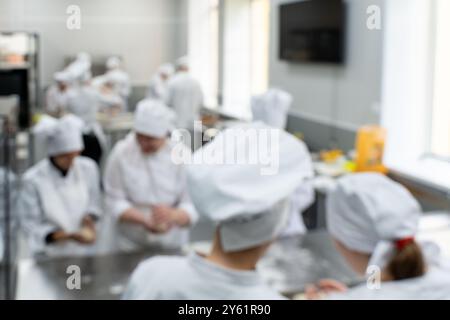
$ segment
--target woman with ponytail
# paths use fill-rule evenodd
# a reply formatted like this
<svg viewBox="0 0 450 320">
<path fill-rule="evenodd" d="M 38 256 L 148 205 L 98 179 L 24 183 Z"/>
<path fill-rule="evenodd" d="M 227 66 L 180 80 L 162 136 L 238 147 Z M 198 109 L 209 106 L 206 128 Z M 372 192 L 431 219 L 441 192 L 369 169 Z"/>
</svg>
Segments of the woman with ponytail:
<svg viewBox="0 0 450 320">
<path fill-rule="evenodd" d="M 333 299 L 450 299 L 450 270 L 444 268 L 439 253 L 439 247 L 433 243 L 420 241 L 416 238 L 421 211 L 420 206 L 410 193 L 401 185 L 380 174 L 365 173 L 347 176 L 338 180 L 337 186 L 328 196 L 326 205 L 327 211 L 327 226 L 337 249 L 354 271 L 367 277 L 367 281 L 351 289 L 333 280 L 323 280 L 317 285 L 308 286 L 306 296 L 311 299 L 326 296 Z"/>
</svg>

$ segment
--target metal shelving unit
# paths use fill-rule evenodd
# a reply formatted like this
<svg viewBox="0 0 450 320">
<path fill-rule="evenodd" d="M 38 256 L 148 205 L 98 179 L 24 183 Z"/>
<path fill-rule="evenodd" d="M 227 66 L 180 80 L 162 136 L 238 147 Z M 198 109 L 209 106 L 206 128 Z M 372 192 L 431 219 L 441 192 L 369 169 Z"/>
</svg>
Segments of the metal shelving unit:
<svg viewBox="0 0 450 320">
<path fill-rule="evenodd" d="M 19 108 L 17 115 L 17 123 L 21 129 L 25 129 L 30 126 L 32 113 L 36 108 L 40 100 L 39 84 L 39 37 L 36 33 L 20 32 L 0 32 L 0 96 L 18 95 L 20 97 Z"/>
</svg>

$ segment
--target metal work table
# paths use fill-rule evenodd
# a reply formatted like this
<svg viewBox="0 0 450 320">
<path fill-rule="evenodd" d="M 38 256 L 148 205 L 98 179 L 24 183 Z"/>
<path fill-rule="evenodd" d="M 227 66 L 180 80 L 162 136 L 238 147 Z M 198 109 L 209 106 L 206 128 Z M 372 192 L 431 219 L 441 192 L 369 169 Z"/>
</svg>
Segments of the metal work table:
<svg viewBox="0 0 450 320">
<path fill-rule="evenodd" d="M 25 260 L 19 262 L 19 269 L 17 293 L 17 299 L 119 299 L 122 292 L 131 273 L 140 261 L 155 255 L 167 254 L 172 255 L 180 252 L 156 249 L 146 252 L 117 254 L 97 257 L 67 258 L 50 259 L 41 261 Z M 331 277 L 350 284 L 357 280 L 354 274 L 347 268 L 342 259 L 334 249 L 327 233 L 323 232 L 309 234 L 303 237 L 288 238 L 277 241 L 271 248 L 258 267 L 262 276 L 271 287 L 286 294 L 301 292 L 306 283 L 314 282 L 325 277 Z M 72 265 L 79 266 L 81 271 L 81 290 L 69 290 L 66 286 L 66 281 L 71 274 L 66 273 L 67 268 Z"/>
<path fill-rule="evenodd" d="M 146 252 L 117 254 L 105 256 L 77 258 L 64 258 L 52 259 L 36 262 L 32 260 L 19 261 L 17 299 L 118 299 L 131 273 L 140 261 L 155 255 L 169 254 L 167 255 L 181 254 L 181 251 L 165 250 L 155 248 Z M 323 231 L 313 231 L 304 236 L 291 237 L 277 240 L 270 248 L 268 252 L 258 265 L 258 270 L 265 281 L 276 290 L 289 297 L 302 292 L 306 284 L 313 283 L 324 278 L 332 278 L 352 286 L 363 281 L 347 265 L 335 249 L 327 232 Z M 443 256 L 450 259 L 450 215 L 446 213 L 424 215 L 420 222 L 418 238 L 434 241 L 441 246 Z M 78 265 L 81 270 L 81 290 L 69 290 L 66 286 L 67 279 L 70 275 L 65 272 L 70 265 Z M 204 252 L 209 250 L 210 243 L 193 243 L 185 253 L 195 249 Z"/>
<path fill-rule="evenodd" d="M 19 262 L 17 293 L 16 298 L 22 300 L 32 299 L 55 300 L 88 300 L 95 299 L 102 300 L 119 299 L 124 288 L 131 273 L 140 262 L 152 256 L 159 255 L 170 255 L 179 254 L 179 251 L 155 248 L 145 252 L 123 253 L 92 257 L 81 257 L 59 258 L 48 259 L 37 261 L 30 259 L 23 260 Z M 67 272 L 69 266 L 79 266 L 81 273 L 81 289 L 68 290 L 66 281 L 74 272 Z"/>
</svg>

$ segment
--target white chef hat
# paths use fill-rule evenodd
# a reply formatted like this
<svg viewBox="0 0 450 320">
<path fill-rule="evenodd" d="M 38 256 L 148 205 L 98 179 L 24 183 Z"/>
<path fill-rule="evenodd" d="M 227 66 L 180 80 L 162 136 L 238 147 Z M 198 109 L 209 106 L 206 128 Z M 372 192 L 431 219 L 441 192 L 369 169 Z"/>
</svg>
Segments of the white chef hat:
<svg viewBox="0 0 450 320">
<path fill-rule="evenodd" d="M 189 68 L 189 60 L 188 56 L 184 56 L 177 59 L 176 64 L 176 68 Z"/>
<path fill-rule="evenodd" d="M 254 121 L 262 121 L 267 124 L 274 127 L 282 129 L 286 128 L 287 116 L 288 112 L 291 106 L 293 100 L 291 95 L 284 91 L 277 89 L 272 88 L 265 93 L 261 95 L 255 96 L 252 99 L 251 103 L 253 118 Z"/>
<path fill-rule="evenodd" d="M 106 62 L 106 68 L 109 70 L 116 69 L 120 67 L 121 65 L 121 59 L 115 56 L 108 58 Z"/>
<path fill-rule="evenodd" d="M 61 72 L 56 72 L 54 75 L 54 80 L 57 82 L 65 83 L 69 83 L 71 82 L 71 78 L 69 74 L 66 72 L 65 72 L 59 71 Z"/>
<path fill-rule="evenodd" d="M 47 152 L 49 156 L 55 156 L 77 151 L 82 151 L 84 147 L 82 136 L 82 131 L 84 124 L 81 119 L 71 114 L 70 114 L 58 119 L 57 119 L 44 115 L 33 129 L 33 131 L 36 135 L 45 137 L 47 141 Z"/>
<path fill-rule="evenodd" d="M 176 116 L 173 111 L 166 106 L 159 100 L 145 99 L 138 103 L 135 113 L 134 126 L 134 130 L 138 133 L 149 136 L 162 138 L 167 136 L 170 131 L 174 129 L 174 125 Z"/>
<path fill-rule="evenodd" d="M 193 165 L 188 166 L 188 181 L 189 189 L 194 205 L 201 216 L 212 221 L 218 228 L 222 245 L 225 251 L 238 251 L 253 247 L 273 240 L 281 231 L 288 219 L 288 198 L 298 186 L 310 176 L 310 170 L 304 170 L 304 163 L 309 161 L 309 156 L 305 146 L 298 139 L 284 131 L 270 127 L 260 122 L 256 123 L 245 124 L 227 129 L 216 136 L 214 140 L 196 152 L 193 156 Z M 262 174 L 263 170 L 267 164 L 266 160 L 262 161 L 265 153 L 278 161 L 278 171 L 271 174 Z M 248 154 L 237 163 L 237 154 L 243 150 Z M 251 155 L 252 151 L 258 153 L 259 159 L 255 160 Z M 212 154 L 215 161 L 208 159 Z"/>
<path fill-rule="evenodd" d="M 351 250 L 372 255 L 369 266 L 376 265 L 381 268 L 385 266 L 396 247 L 396 241 L 412 238 L 416 235 L 421 211 L 420 205 L 406 188 L 383 175 L 375 173 L 363 173 L 346 176 L 338 180 L 336 188 L 328 194 L 326 204 L 328 229 L 332 236 Z"/>
<path fill-rule="evenodd" d="M 158 68 L 158 72 L 159 74 L 163 74 L 169 76 L 170 76 L 174 73 L 174 69 L 173 65 L 169 63 L 166 63 L 162 65 Z"/>
</svg>

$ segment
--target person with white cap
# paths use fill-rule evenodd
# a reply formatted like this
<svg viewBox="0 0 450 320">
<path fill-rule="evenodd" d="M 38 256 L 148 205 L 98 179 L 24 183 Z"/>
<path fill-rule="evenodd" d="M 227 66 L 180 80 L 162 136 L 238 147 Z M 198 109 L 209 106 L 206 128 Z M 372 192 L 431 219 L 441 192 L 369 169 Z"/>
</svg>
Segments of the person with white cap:
<svg viewBox="0 0 450 320">
<path fill-rule="evenodd" d="M 69 74 L 65 72 L 57 72 L 54 76 L 55 84 L 51 85 L 48 89 L 46 95 L 46 112 L 50 115 L 55 117 L 59 117 L 63 115 L 67 110 L 67 103 L 68 97 L 71 91 L 71 79 Z"/>
<path fill-rule="evenodd" d="M 103 75 L 96 77 L 92 80 L 92 85 L 97 92 L 99 103 L 99 111 L 111 115 L 115 115 L 122 112 L 125 112 L 127 108 L 126 102 L 127 98 L 123 98 L 118 92 L 116 85 L 116 80 L 114 79 L 108 73 Z"/>
<path fill-rule="evenodd" d="M 422 213 L 420 206 L 406 188 L 385 176 L 375 173 L 363 173 L 343 177 L 338 181 L 336 189 L 329 194 L 326 203 L 328 229 L 338 250 L 355 272 L 368 276 L 368 282 L 348 290 L 344 285 L 332 280 L 323 280 L 318 287 L 310 286 L 307 290 L 307 297 L 316 298 L 331 293 L 329 299 L 392 299 L 399 300 L 422 299 L 450 299 L 450 272 L 444 267 L 445 262 L 439 253 L 439 247 L 432 242 L 422 241 L 417 238 L 419 220 Z"/>
<path fill-rule="evenodd" d="M 198 120 L 200 115 L 200 110 L 204 103 L 203 93 L 199 82 L 189 73 L 190 69 L 188 59 L 187 57 L 181 57 L 176 64 L 176 73 L 170 80 L 168 84 L 168 91 L 166 99 L 166 104 L 174 110 L 177 115 L 177 127 L 190 130 L 193 130 L 194 126 L 194 122 Z"/>
<path fill-rule="evenodd" d="M 86 73 L 80 80 L 80 85 L 73 89 L 68 96 L 67 103 L 67 112 L 72 113 L 84 121 L 83 136 L 84 149 L 81 155 L 93 159 L 99 166 L 101 161 L 103 152 L 106 147 L 106 138 L 102 128 L 96 119 L 98 110 L 100 108 L 101 98 L 97 90 L 92 86 L 90 73 Z"/>
<path fill-rule="evenodd" d="M 286 128 L 288 112 L 290 110 L 293 100 L 291 94 L 279 89 L 271 88 L 265 93 L 252 98 L 251 104 L 254 121 L 261 121 L 275 128 L 284 129 Z M 290 199 L 290 219 L 282 236 L 293 236 L 306 233 L 307 230 L 302 217 L 302 213 L 312 205 L 315 198 L 315 194 L 312 180 L 314 173 L 311 156 L 305 144 L 304 148 L 305 156 L 309 161 L 304 162 L 304 171 L 309 173 L 309 180 L 304 183 L 297 189 L 294 192 Z"/>
<path fill-rule="evenodd" d="M 36 134 L 46 137 L 48 158 L 39 162 L 28 170 L 25 174 L 19 201 L 19 212 L 21 216 L 21 225 L 28 240 L 31 253 L 37 256 L 60 256 L 85 255 L 95 253 L 96 232 L 96 222 L 101 215 L 100 202 L 100 184 L 98 168 L 95 163 L 90 159 L 79 156 L 84 147 L 81 132 L 84 123 L 74 115 L 67 115 L 58 120 L 50 117 L 43 117 L 33 130 Z"/>
<path fill-rule="evenodd" d="M 289 198 L 290 194 L 307 178 L 302 165 L 305 159 L 301 144 L 295 137 L 281 130 L 272 128 L 260 123 L 249 123 L 227 129 L 216 136 L 214 140 L 195 153 L 188 171 L 188 182 L 193 201 L 200 215 L 214 223 L 216 227 L 212 250 L 206 257 L 193 252 L 189 257 L 154 257 L 140 264 L 133 274 L 123 296 L 124 299 L 195 299 L 268 300 L 283 299 L 283 297 L 264 283 L 256 271 L 256 264 L 287 223 Z M 266 170 L 277 162 L 276 170 Z"/>
<path fill-rule="evenodd" d="M 109 212 L 116 218 L 118 228 L 119 250 L 129 251 L 156 245 L 160 245 L 171 248 L 178 248 L 188 241 L 188 227 L 197 221 L 197 214 L 188 195 L 186 181 L 185 166 L 176 164 L 172 159 L 172 152 L 174 145 L 170 139 L 170 133 L 174 126 L 175 114 L 160 101 L 147 99 L 140 102 L 135 113 L 134 131 L 115 146 L 107 162 L 104 179 L 104 184 L 106 195 L 106 204 Z"/>
<path fill-rule="evenodd" d="M 272 88 L 263 94 L 252 97 L 251 106 L 254 121 L 262 121 L 271 126 L 282 129 L 286 128 L 288 112 L 291 107 L 293 99 L 290 94 L 282 90 L 274 88 Z"/>
<path fill-rule="evenodd" d="M 127 110 L 128 100 L 131 90 L 130 78 L 128 74 L 123 69 L 122 65 L 122 61 L 119 57 L 113 56 L 106 61 L 106 67 L 107 71 L 104 76 L 105 76 L 108 82 L 112 84 L 112 88 L 116 94 L 122 98 L 125 110 L 126 108 Z"/>
<path fill-rule="evenodd" d="M 174 72 L 174 69 L 172 65 L 168 63 L 161 65 L 158 69 L 157 73 L 153 76 L 150 82 L 148 91 L 147 98 L 155 99 L 163 101 L 167 100 L 168 83 L 170 79 Z"/>
</svg>

